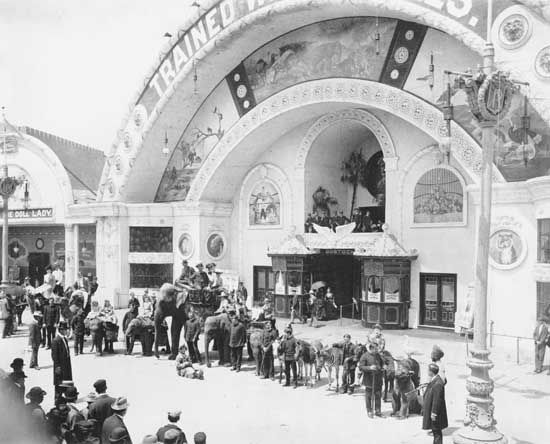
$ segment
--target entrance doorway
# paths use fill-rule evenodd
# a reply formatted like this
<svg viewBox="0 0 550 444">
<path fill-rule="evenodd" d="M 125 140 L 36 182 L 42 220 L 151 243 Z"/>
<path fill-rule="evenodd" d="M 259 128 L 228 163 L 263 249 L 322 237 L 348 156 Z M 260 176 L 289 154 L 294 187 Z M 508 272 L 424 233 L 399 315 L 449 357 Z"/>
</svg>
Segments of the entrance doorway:
<svg viewBox="0 0 550 444">
<path fill-rule="evenodd" d="M 456 300 L 456 290 L 457 274 L 430 274 L 420 273 L 420 291 L 421 313 L 420 323 L 424 325 L 454 328 L 455 324 Z"/>
<path fill-rule="evenodd" d="M 41 253 L 34 252 L 28 254 L 28 261 L 29 265 L 28 272 L 30 279 L 31 284 L 35 286 L 37 282 L 39 286 L 42 285 L 44 276 L 46 273 L 46 269 L 50 264 L 50 253 Z"/>
<path fill-rule="evenodd" d="M 334 296 L 334 301 L 337 306 L 342 306 L 342 316 L 352 318 L 353 297 L 356 297 L 360 287 L 360 275 L 359 262 L 354 260 L 353 255 L 333 255 L 328 252 L 326 254 L 316 256 L 314 260 L 313 271 L 313 282 L 320 281 L 324 281 L 331 289 Z"/>
<path fill-rule="evenodd" d="M 275 292 L 275 287 L 274 273 L 272 267 L 264 266 L 253 266 L 253 306 L 261 306 L 268 292 Z"/>
</svg>

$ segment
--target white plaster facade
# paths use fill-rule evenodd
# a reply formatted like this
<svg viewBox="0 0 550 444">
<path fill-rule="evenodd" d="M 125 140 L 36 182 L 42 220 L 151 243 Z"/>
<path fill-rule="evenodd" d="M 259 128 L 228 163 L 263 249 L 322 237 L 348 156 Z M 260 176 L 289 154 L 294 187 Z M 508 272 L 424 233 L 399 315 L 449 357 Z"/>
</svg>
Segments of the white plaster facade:
<svg viewBox="0 0 550 444">
<path fill-rule="evenodd" d="M 456 174 L 464 187 L 465 219 L 461 224 L 418 227 L 413 222 L 413 191 L 418 178 L 426 171 L 439 165 L 438 144 L 446 134 L 440 110 L 421 98 L 383 84 L 367 80 L 335 78 L 311 81 L 292 86 L 266 99 L 229 128 L 204 161 L 183 202 L 152 203 L 156 187 L 167 162 L 158 152 L 159 140 L 175 140 L 211 91 L 236 63 L 265 42 L 299 26 L 325 19 L 373 13 L 423 23 L 448 33 L 471 50 L 481 53 L 484 39 L 459 23 L 419 2 L 408 1 L 394 2 L 370 0 L 362 3 L 318 2 L 307 8 L 300 2 L 275 2 L 237 21 L 218 33 L 214 44 L 206 44 L 196 55 L 201 61 L 201 79 L 197 89 L 193 87 L 190 62 L 184 65 L 149 116 L 140 105 L 131 107 L 114 144 L 104 171 L 97 204 L 72 210 L 73 214 L 92 215 L 98 218 L 98 271 L 101 292 L 114 295 L 116 305 L 124 305 L 129 291 L 129 263 L 171 263 L 174 277 L 180 272 L 182 256 L 177 244 L 183 234 L 189 235 L 193 243 L 190 263 L 215 260 L 219 268 L 239 275 L 250 291 L 252 287 L 252 267 L 272 265 L 266 250 L 278 243 L 292 227 L 302 228 L 310 196 L 308 156 L 315 152 L 317 140 L 331 127 L 345 121 L 368 128 L 378 140 L 386 161 L 386 221 L 392 234 L 408 249 L 418 249 L 419 257 L 412 264 L 410 326 L 417 327 L 419 320 L 419 273 L 457 273 L 458 314 L 464 309 L 467 288 L 473 279 L 479 194 L 478 180 L 481 152 L 478 142 L 456 123 L 452 127 L 452 156 L 448 168 Z M 495 330 L 528 337 L 535 319 L 536 281 L 550 281 L 550 267 L 537 263 L 537 219 L 550 217 L 550 185 L 546 177 L 508 184 L 495 168 L 493 224 L 496 230 L 506 220 L 520 237 L 525 248 L 522 260 L 512 269 L 490 268 L 489 319 L 495 322 Z M 517 56 L 519 50 L 499 45 L 499 25 L 511 14 L 524 13 L 532 27 L 528 50 L 520 52 L 531 56 L 543 48 L 543 35 L 548 35 L 550 25 L 526 7 L 517 5 L 499 13 L 493 28 L 497 66 L 530 81 L 533 94 L 548 89 L 548 80 L 537 77 L 532 61 Z M 247 221 L 248 201 L 251 190 L 259 180 L 269 181 L 281 196 L 281 224 L 275 227 L 249 227 Z M 132 226 L 173 226 L 173 253 L 132 255 L 128 249 L 128 229 Z M 227 252 L 217 260 L 209 256 L 205 242 L 212 233 L 223 233 Z M 543 102 L 534 100 L 532 105 L 548 120 L 548 109 Z M 171 48 L 190 26 L 191 21 L 166 48 Z"/>
</svg>

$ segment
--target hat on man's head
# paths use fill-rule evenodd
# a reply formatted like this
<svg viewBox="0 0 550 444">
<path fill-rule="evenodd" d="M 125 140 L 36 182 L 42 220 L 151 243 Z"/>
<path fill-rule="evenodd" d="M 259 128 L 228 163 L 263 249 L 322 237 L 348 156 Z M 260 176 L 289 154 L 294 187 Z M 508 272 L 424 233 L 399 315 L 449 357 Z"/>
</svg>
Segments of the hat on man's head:
<svg viewBox="0 0 550 444">
<path fill-rule="evenodd" d="M 10 365 L 10 367 L 14 369 L 18 368 L 22 368 L 25 364 L 24 365 L 24 360 L 21 358 L 15 358 Z"/>
<path fill-rule="evenodd" d="M 172 409 L 167 412 L 168 416 L 173 418 L 182 416 L 181 415 L 182 411 L 178 409 Z"/>
<path fill-rule="evenodd" d="M 203 266 L 204 265 L 200 262 L 196 264 L 197 269 L 198 268 L 202 268 Z"/>
<path fill-rule="evenodd" d="M 127 430 L 123 427 L 115 427 L 111 432 L 109 436 L 109 442 L 113 443 L 117 443 L 122 441 L 123 439 L 128 438 L 128 434 Z"/>
<path fill-rule="evenodd" d="M 124 397 L 120 397 L 115 400 L 115 401 L 111 406 L 112 410 L 119 411 L 125 410 L 129 407 L 129 403 L 128 403 L 126 398 Z"/>
<path fill-rule="evenodd" d="M 429 371 L 435 375 L 437 375 L 439 372 L 439 366 L 433 363 L 430 363 L 428 367 Z"/>
<path fill-rule="evenodd" d="M 164 444 L 176 444 L 180 436 L 180 432 L 174 429 L 168 429 L 164 434 Z"/>
<path fill-rule="evenodd" d="M 373 329 L 377 329 L 382 330 L 382 329 L 381 325 L 377 323 L 377 324 L 374 325 Z"/>
<path fill-rule="evenodd" d="M 76 387 L 72 386 L 71 386 L 69 387 L 68 387 L 63 395 L 66 400 L 70 402 L 75 402 L 78 398 L 79 392 L 78 392 Z"/>
<path fill-rule="evenodd" d="M 107 387 L 107 383 L 105 379 L 98 379 L 98 380 L 94 382 L 93 386 L 96 390 L 97 391 L 108 388 Z"/>
<path fill-rule="evenodd" d="M 143 439 L 141 444 L 156 444 L 158 443 L 156 435 L 146 435 Z"/>
<path fill-rule="evenodd" d="M 41 387 L 35 386 L 36 387 L 32 387 L 26 395 L 26 398 L 32 400 L 37 398 L 41 396 L 45 396 L 47 394 Z"/>
</svg>

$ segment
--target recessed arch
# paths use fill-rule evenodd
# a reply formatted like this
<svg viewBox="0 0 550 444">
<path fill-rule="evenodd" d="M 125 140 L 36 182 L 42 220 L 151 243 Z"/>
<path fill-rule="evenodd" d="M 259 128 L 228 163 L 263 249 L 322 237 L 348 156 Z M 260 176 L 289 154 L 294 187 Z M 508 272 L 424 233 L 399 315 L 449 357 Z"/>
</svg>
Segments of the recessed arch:
<svg viewBox="0 0 550 444">
<path fill-rule="evenodd" d="M 320 103 L 344 103 L 352 106 L 379 109 L 390 113 L 406 121 L 432 137 L 438 143 L 446 134 L 446 127 L 441 110 L 434 106 L 411 94 L 384 84 L 366 80 L 354 79 L 332 78 L 307 82 L 290 87 L 270 97 L 236 122 L 228 131 L 207 157 L 192 183 L 186 200 L 191 202 L 200 200 L 209 182 L 232 150 L 249 135 L 267 121 L 275 117 L 304 106 Z M 459 164 L 473 177 L 475 182 L 478 182 L 482 163 L 480 146 L 476 140 L 457 124 L 453 122 L 451 131 L 452 137 L 451 146 L 452 154 Z M 495 169 L 494 180 L 500 182 L 504 181 L 501 174 Z"/>
</svg>

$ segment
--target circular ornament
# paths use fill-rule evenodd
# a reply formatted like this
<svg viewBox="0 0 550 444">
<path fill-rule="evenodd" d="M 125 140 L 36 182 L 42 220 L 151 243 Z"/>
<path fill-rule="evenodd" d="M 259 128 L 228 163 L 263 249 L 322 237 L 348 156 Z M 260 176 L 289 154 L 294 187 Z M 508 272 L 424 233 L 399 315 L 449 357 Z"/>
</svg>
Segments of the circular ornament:
<svg viewBox="0 0 550 444">
<path fill-rule="evenodd" d="M 492 266 L 497 269 L 506 270 L 515 268 L 525 259 L 527 252 L 527 246 L 523 239 L 514 229 L 499 227 L 491 235 L 489 241 L 489 259 Z"/>
<path fill-rule="evenodd" d="M 405 47 L 399 47 L 395 52 L 394 57 L 395 61 L 400 64 L 401 64 L 407 61 L 409 57 L 409 52 L 407 48 Z"/>
<path fill-rule="evenodd" d="M 245 97 L 247 93 L 247 89 L 245 85 L 242 84 L 237 87 L 237 96 L 242 99 L 243 98 Z"/>
<path fill-rule="evenodd" d="M 236 73 L 235 73 L 234 77 L 234 81 L 236 82 L 240 81 L 240 74 Z"/>
<path fill-rule="evenodd" d="M 539 76 L 545 79 L 550 79 L 550 46 L 546 46 L 538 52 L 535 61 L 535 70 Z"/>
<path fill-rule="evenodd" d="M 413 39 L 414 37 L 414 31 L 412 30 L 407 30 L 405 34 L 405 39 L 409 41 Z"/>
<path fill-rule="evenodd" d="M 184 260 L 185 259 L 189 259 L 192 255 L 194 251 L 194 243 L 189 233 L 183 233 L 180 238 L 178 242 L 178 248 Z"/>
<path fill-rule="evenodd" d="M 523 14 L 516 13 L 509 16 L 500 23 L 498 34 L 500 43 L 504 48 L 513 49 L 524 45 L 531 35 L 532 29 L 530 22 Z"/>
<path fill-rule="evenodd" d="M 396 69 L 395 69 L 391 71 L 390 76 L 393 80 L 397 79 L 399 76 L 399 71 Z"/>
<path fill-rule="evenodd" d="M 243 103 L 243 107 L 246 109 L 248 109 L 250 105 L 250 102 L 247 100 L 246 99 Z"/>
<path fill-rule="evenodd" d="M 209 256 L 213 259 L 218 260 L 224 256 L 226 252 L 226 243 L 225 238 L 221 232 L 212 232 L 208 237 L 206 243 L 206 249 Z"/>
<path fill-rule="evenodd" d="M 44 247 L 44 240 L 41 238 L 37 238 L 35 242 L 35 246 L 38 250 L 42 250 Z"/>
</svg>

